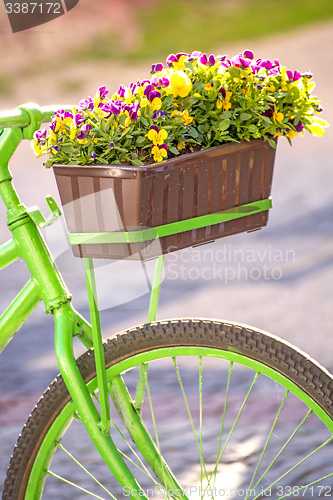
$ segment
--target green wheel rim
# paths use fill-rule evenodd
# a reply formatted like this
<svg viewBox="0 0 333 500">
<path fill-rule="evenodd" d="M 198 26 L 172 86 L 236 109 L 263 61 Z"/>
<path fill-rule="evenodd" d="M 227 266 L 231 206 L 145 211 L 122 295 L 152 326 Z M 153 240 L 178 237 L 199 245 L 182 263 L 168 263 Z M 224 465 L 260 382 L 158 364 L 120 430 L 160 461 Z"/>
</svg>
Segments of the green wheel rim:
<svg viewBox="0 0 333 500">
<path fill-rule="evenodd" d="M 284 375 L 264 364 L 256 360 L 247 357 L 242 354 L 231 351 L 226 351 L 214 348 L 191 346 L 160 348 L 134 355 L 115 364 L 106 369 L 107 377 L 108 380 L 133 368 L 152 361 L 165 358 L 175 358 L 187 356 L 218 358 L 250 368 L 258 374 L 264 375 L 280 384 L 300 399 L 309 409 L 311 409 L 333 434 L 333 420 L 314 400 L 293 382 Z M 47 470 L 52 460 L 53 455 L 62 436 L 74 418 L 75 408 L 73 403 L 69 402 L 62 411 L 50 428 L 47 433 L 40 448 L 34 463 L 27 486 L 25 500 L 37 500 L 41 498 L 44 482 L 48 473 Z M 96 377 L 86 384 L 92 394 L 97 388 L 97 382 Z"/>
</svg>

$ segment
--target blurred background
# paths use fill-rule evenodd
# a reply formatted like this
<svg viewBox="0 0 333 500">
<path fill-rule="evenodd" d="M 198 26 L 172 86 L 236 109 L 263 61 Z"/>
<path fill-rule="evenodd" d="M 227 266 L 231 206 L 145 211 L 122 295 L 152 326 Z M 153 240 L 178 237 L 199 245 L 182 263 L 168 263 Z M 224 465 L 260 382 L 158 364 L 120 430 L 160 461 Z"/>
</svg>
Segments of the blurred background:
<svg viewBox="0 0 333 500">
<path fill-rule="evenodd" d="M 317 85 L 315 91 L 324 106 L 323 118 L 330 122 L 333 115 L 333 0 L 278 0 L 181 0 L 80 0 L 79 4 L 65 15 L 39 27 L 12 34 L 3 3 L 0 4 L 0 39 L 2 48 L 0 72 L 0 110 L 6 110 L 31 100 L 41 105 L 77 103 L 83 98 L 94 95 L 97 88 L 105 84 L 112 94 L 123 84 L 149 76 L 152 63 L 163 62 L 170 53 L 198 50 L 208 53 L 234 55 L 246 49 L 254 50 L 255 57 L 277 59 L 291 70 L 312 71 Z M 252 325 L 277 335 L 298 346 L 329 368 L 333 369 L 332 293 L 333 271 L 333 131 L 331 126 L 324 138 L 296 137 L 291 148 L 284 139 L 279 142 L 273 186 L 273 207 L 267 228 L 254 233 L 239 235 L 188 251 L 179 252 L 166 258 L 166 268 L 158 316 L 162 318 L 186 316 L 222 318 Z M 0 474 L 2 478 L 15 439 L 34 402 L 56 374 L 57 368 L 53 352 L 52 318 L 45 316 L 42 305 L 0 356 Z M 106 283 L 104 269 L 101 276 L 100 291 L 103 306 L 102 319 L 106 336 L 146 320 L 149 284 L 141 267 L 134 268 L 132 263 L 110 263 L 111 277 Z M 36 160 L 29 144 L 25 142 L 14 156 L 12 166 L 16 186 L 26 206 L 37 205 L 45 211 L 44 197 L 48 193 L 59 200 L 52 172 L 44 169 L 42 159 Z M 1 312 L 28 277 L 22 263 L 16 263 L 1 272 L 0 308 Z M 88 314 L 81 263 L 72 259 L 61 269 L 79 311 Z M 45 235 L 56 258 L 65 249 L 59 243 L 64 236 L 64 226 L 59 221 Z M 6 214 L 2 203 L 0 209 L 0 244 L 10 237 L 5 225 Z M 152 275 L 152 264 L 147 264 L 148 276 Z M 253 259 L 249 259 L 247 251 L 252 251 Z M 215 264 L 212 252 L 218 257 Z M 214 271 L 206 272 L 207 265 Z"/>
</svg>

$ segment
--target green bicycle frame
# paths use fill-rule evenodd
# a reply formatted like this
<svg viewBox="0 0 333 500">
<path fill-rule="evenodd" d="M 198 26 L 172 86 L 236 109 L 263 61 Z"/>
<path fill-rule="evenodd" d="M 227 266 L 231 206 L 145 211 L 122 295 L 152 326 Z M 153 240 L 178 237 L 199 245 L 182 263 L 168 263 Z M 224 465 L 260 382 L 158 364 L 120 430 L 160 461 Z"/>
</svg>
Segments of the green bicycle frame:
<svg viewBox="0 0 333 500">
<path fill-rule="evenodd" d="M 52 197 L 47 199 L 47 203 L 52 213 L 50 218 L 46 220 L 38 210 L 27 209 L 21 202 L 13 185 L 8 163 L 19 144 L 24 139 L 30 140 L 43 121 L 49 121 L 56 108 L 40 108 L 35 105 L 25 105 L 13 112 L 0 115 L 0 126 L 3 130 L 0 137 L 0 194 L 7 209 L 7 224 L 13 239 L 0 246 L 0 270 L 20 258 L 24 260 L 31 274 L 31 278 L 0 317 L 0 351 L 2 351 L 41 301 L 45 303 L 45 312 L 53 314 L 55 323 L 55 350 L 60 371 L 83 423 L 100 455 L 122 487 L 130 487 L 132 494 L 129 498 L 146 497 L 119 453 L 108 432 L 108 417 L 104 411 L 101 417 L 76 365 L 73 349 L 73 337 L 78 337 L 87 348 L 95 347 L 95 353 L 101 345 L 102 341 L 100 328 L 92 329 L 90 324 L 76 312 L 71 303 L 71 297 L 43 239 L 39 228 L 51 224 L 61 213 Z M 117 377 L 111 387 L 103 386 L 101 408 L 108 409 L 108 391 L 115 401 L 127 427 L 133 427 L 132 422 L 136 424 L 136 444 L 152 467 L 156 463 L 155 472 L 168 488 L 179 489 L 179 485 L 159 455 L 155 445 L 142 422 L 139 412 L 133 409 L 132 401 L 121 378 Z M 104 357 L 96 354 L 96 367 L 100 377 L 105 379 Z M 153 301 L 156 310 L 157 303 L 156 289 Z M 42 484 L 36 488 L 42 490 Z"/>
</svg>

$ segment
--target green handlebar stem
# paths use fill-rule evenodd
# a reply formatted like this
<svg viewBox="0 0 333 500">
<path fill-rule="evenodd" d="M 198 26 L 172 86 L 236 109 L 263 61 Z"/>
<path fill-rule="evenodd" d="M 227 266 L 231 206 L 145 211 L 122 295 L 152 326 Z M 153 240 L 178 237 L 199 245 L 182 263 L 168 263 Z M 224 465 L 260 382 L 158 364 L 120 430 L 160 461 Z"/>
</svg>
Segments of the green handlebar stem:
<svg viewBox="0 0 333 500">
<path fill-rule="evenodd" d="M 56 105 L 40 107 L 37 105 L 32 103 L 28 103 L 14 110 L 8 111 L 0 111 L 0 129 L 16 127 L 20 128 L 24 128 L 28 127 L 34 121 L 37 123 L 39 118 L 41 123 L 50 121 L 56 110 L 62 109 L 66 110 L 70 110 L 74 106 L 68 105 Z M 35 120 L 31 119 L 33 114 Z M 35 130 L 39 129 L 39 125 Z"/>
</svg>

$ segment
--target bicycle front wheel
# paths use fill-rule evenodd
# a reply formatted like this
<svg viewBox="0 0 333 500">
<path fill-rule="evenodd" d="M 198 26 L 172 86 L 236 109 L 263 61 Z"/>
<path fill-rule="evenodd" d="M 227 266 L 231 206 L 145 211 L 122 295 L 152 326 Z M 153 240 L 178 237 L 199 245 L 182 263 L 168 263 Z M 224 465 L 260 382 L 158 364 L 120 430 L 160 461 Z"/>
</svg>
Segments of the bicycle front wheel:
<svg viewBox="0 0 333 500">
<path fill-rule="evenodd" d="M 104 345 L 107 377 L 109 382 L 120 375 L 134 400 L 143 366 L 146 372 L 141 416 L 157 448 L 181 486 L 182 492 L 167 491 L 162 479 L 157 479 L 133 442 L 115 408 L 111 406 L 111 436 L 147 497 L 257 499 L 266 497 L 279 499 L 297 496 L 308 499 L 333 495 L 333 410 L 332 406 L 333 378 L 327 371 L 294 347 L 268 334 L 238 324 L 206 320 L 174 320 L 153 323 L 132 329 L 107 340 Z M 56 500 L 92 498 L 106 499 L 127 497 L 132 493 L 126 488 L 120 488 L 94 448 L 75 409 L 62 379 L 58 377 L 47 390 L 36 406 L 24 428 L 13 453 L 3 493 L 3 500 L 41 499 Z M 93 351 L 89 351 L 78 359 L 78 365 L 84 379 L 99 404 Z"/>
</svg>

